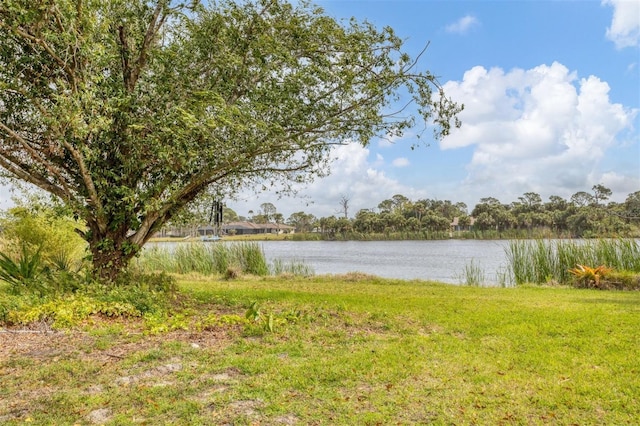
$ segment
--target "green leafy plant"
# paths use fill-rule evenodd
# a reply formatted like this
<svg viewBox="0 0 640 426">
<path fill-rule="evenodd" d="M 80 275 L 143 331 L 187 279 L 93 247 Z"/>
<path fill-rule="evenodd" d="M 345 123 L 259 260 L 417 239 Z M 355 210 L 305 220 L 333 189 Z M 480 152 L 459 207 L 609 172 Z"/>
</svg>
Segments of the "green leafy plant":
<svg viewBox="0 0 640 426">
<path fill-rule="evenodd" d="M 264 331 L 273 332 L 275 329 L 275 317 L 273 313 L 263 314 L 260 307 L 258 302 L 254 301 L 247 310 L 245 314 L 245 318 L 251 322 L 261 324 L 264 330 Z"/>
<path fill-rule="evenodd" d="M 0 252 L 0 279 L 8 283 L 12 293 L 17 294 L 29 290 L 38 290 L 37 279 L 47 271 L 40 253 L 40 249 L 33 251 L 29 248 L 27 244 L 22 244 L 20 253 L 16 260 L 7 254 Z"/>
</svg>

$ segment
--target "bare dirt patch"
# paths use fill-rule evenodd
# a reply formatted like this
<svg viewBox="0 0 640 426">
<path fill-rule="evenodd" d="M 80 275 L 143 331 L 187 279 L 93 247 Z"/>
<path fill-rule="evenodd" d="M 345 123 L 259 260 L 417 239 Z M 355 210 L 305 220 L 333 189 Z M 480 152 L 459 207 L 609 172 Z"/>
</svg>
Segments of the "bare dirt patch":
<svg viewBox="0 0 640 426">
<path fill-rule="evenodd" d="M 129 354 L 155 347 L 163 343 L 177 341 L 190 344 L 192 348 L 208 349 L 225 347 L 232 339 L 228 332 L 222 329 L 199 332 L 173 332 L 156 335 L 124 334 L 120 337 L 107 349 L 98 349 L 94 347 L 98 337 L 82 331 L 71 331 L 63 332 L 48 330 L 20 329 L 0 329 L 0 363 L 9 359 L 19 357 L 45 359 L 68 357 L 74 355 L 84 359 L 91 359 L 104 362 L 115 361 L 126 358 Z"/>
</svg>

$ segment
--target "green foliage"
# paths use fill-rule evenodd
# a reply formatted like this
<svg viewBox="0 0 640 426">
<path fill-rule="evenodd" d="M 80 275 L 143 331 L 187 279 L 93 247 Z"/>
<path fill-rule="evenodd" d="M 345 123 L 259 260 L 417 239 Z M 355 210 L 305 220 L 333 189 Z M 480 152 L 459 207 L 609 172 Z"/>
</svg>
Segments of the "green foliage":
<svg viewBox="0 0 640 426">
<path fill-rule="evenodd" d="M 606 279 L 600 281 L 600 288 L 604 289 L 627 290 L 640 290 L 640 273 L 628 271 L 610 271 L 607 275 Z"/>
<path fill-rule="evenodd" d="M 6 314 L 4 322 L 10 325 L 27 325 L 35 323 L 48 323 L 52 328 L 59 329 L 68 328 L 76 326 L 93 315 L 103 315 L 107 317 L 137 317 L 142 314 L 132 304 L 114 301 L 106 302 L 86 295 L 72 294 L 21 309 L 11 311 Z"/>
<path fill-rule="evenodd" d="M 39 250 L 32 254 L 26 243 L 22 243 L 22 251 L 16 261 L 4 253 L 0 252 L 0 278 L 10 285 L 10 291 L 16 294 L 21 292 L 23 288 L 27 289 L 33 286 L 39 276 L 43 274 L 44 269 Z"/>
<path fill-rule="evenodd" d="M 399 194 L 378 204 L 377 209 L 362 209 L 349 221 L 333 216 L 320 218 L 313 223 L 318 232 L 297 233 L 286 238 L 294 240 L 314 240 L 319 239 L 342 240 L 421 240 L 459 238 L 488 239 L 540 239 L 581 237 L 585 238 L 604 237 L 640 237 L 640 215 L 635 213 L 640 205 L 640 191 L 629 195 L 624 204 L 612 202 L 606 205 L 602 201 L 608 198 L 611 191 L 601 185 L 594 185 L 595 196 L 581 191 L 568 200 L 555 195 L 549 196 L 549 202 L 543 203 L 540 194 L 527 192 L 516 201 L 506 204 L 493 197 L 483 198 L 473 209 L 469 217 L 465 203 L 438 200 L 422 199 L 413 201 Z M 299 212 L 290 217 L 289 224 L 299 226 L 300 218 L 305 217 L 305 213 Z"/>
<path fill-rule="evenodd" d="M 94 315 L 110 318 L 119 317 L 144 317 L 150 328 L 157 329 L 154 319 L 164 317 L 173 317 L 169 314 L 181 303 L 175 279 L 165 274 L 148 274 L 127 270 L 116 283 L 109 285 L 89 279 L 85 280 L 77 275 L 67 275 L 72 291 L 58 286 L 56 291 L 51 290 L 55 283 L 55 278 L 49 277 L 36 286 L 16 293 L 10 286 L 6 294 L 0 291 L 0 299 L 3 303 L 0 312 L 0 323 L 12 325 L 28 325 L 34 323 L 45 323 L 54 328 L 68 328 L 77 326 Z M 171 320 L 167 322 L 169 327 L 177 328 Z"/>
<path fill-rule="evenodd" d="M 49 295 L 62 294 L 76 291 L 86 282 L 81 274 L 60 268 L 67 266 L 59 263 L 45 262 L 40 253 L 40 249 L 34 250 L 23 244 L 22 251 L 15 259 L 4 253 L 0 252 L 0 279 L 9 284 L 9 292 L 16 294 L 33 294 L 43 297 Z"/>
<path fill-rule="evenodd" d="M 0 221 L 0 225 L 3 229 L 0 256 L 0 279 L 10 284 L 10 290 L 16 294 L 32 293 L 42 296 L 49 294 L 60 294 L 76 290 L 81 285 L 86 244 L 76 232 L 77 222 L 70 218 L 56 206 L 32 197 L 25 200 L 18 200 L 19 206 L 4 212 Z M 27 207 L 21 205 L 28 201 L 33 203 Z"/>
<path fill-rule="evenodd" d="M 145 330 L 151 334 L 164 333 L 177 330 L 189 330 L 191 323 L 189 316 L 182 312 L 155 311 L 146 313 L 143 317 L 145 324 Z"/>
<path fill-rule="evenodd" d="M 276 325 L 276 319 L 275 315 L 271 312 L 264 314 L 258 302 L 254 301 L 250 305 L 245 314 L 245 318 L 250 322 L 248 323 L 260 326 L 264 331 L 269 332 L 274 332 Z M 281 320 L 277 322 L 285 322 Z"/>
<path fill-rule="evenodd" d="M 249 324 L 249 320 L 245 317 L 235 314 L 227 314 L 223 315 L 211 314 L 205 317 L 197 324 L 197 328 L 201 330 L 213 330 L 219 328 L 223 328 L 231 326 L 245 326 Z"/>
<path fill-rule="evenodd" d="M 33 199 L 28 198 L 23 200 L 17 200 L 21 204 L 3 213 L 0 219 L 0 226 L 2 230 L 2 250 L 10 257 L 24 252 L 25 246 L 36 249 L 43 263 L 51 266 L 58 270 L 77 271 L 83 266 L 83 261 L 86 254 L 86 243 L 78 234 L 76 230 L 82 227 L 78 222 L 66 215 L 64 211 L 60 212 L 55 206 Z M 21 205 L 31 201 L 35 203 L 28 206 Z"/>
</svg>

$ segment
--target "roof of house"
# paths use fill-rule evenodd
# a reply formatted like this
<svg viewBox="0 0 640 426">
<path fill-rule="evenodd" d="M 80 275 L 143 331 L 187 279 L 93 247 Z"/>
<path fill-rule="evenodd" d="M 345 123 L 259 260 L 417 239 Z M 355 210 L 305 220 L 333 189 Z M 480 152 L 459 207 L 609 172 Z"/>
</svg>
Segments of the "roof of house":
<svg viewBox="0 0 640 426">
<path fill-rule="evenodd" d="M 451 223 L 450 226 L 458 226 L 459 224 L 459 217 L 455 217 Z M 473 217 L 469 217 L 470 221 L 469 224 L 472 225 L 475 223 L 475 218 Z"/>
<path fill-rule="evenodd" d="M 277 229 L 288 230 L 295 229 L 295 227 L 283 224 L 271 223 L 261 224 L 245 221 L 243 222 L 231 222 L 223 225 L 223 229 L 254 229 L 258 230 L 265 229 Z"/>
</svg>

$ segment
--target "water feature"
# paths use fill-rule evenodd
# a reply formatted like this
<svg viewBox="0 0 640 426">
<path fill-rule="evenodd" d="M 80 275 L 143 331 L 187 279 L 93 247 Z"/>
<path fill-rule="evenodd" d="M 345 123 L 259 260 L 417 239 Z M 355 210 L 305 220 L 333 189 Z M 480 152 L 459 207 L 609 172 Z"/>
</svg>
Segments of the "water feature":
<svg viewBox="0 0 640 426">
<path fill-rule="evenodd" d="M 301 261 L 313 267 L 317 274 L 338 274 L 357 271 L 388 278 L 432 280 L 449 283 L 461 283 L 464 268 L 472 262 L 484 271 L 488 283 L 499 283 L 496 273 L 506 267 L 506 258 L 504 248 L 508 245 L 508 241 L 454 240 L 441 240 L 439 241 L 278 241 L 267 241 L 261 242 L 266 258 L 270 261 L 277 258 L 285 261 L 292 260 Z"/>
<path fill-rule="evenodd" d="M 500 283 L 496 273 L 506 268 L 505 248 L 509 242 L 504 240 L 440 240 L 436 241 L 259 241 L 268 262 L 279 259 L 285 262 L 292 261 L 303 262 L 313 268 L 316 274 L 340 274 L 350 272 L 361 272 L 387 278 L 431 280 L 448 283 L 458 284 L 464 281 L 463 274 L 465 267 L 471 263 L 484 271 L 487 284 Z M 227 243 L 223 241 L 208 244 L 216 244 Z M 177 243 L 158 243 L 164 245 Z"/>
</svg>

